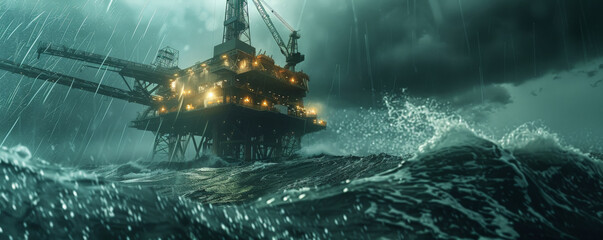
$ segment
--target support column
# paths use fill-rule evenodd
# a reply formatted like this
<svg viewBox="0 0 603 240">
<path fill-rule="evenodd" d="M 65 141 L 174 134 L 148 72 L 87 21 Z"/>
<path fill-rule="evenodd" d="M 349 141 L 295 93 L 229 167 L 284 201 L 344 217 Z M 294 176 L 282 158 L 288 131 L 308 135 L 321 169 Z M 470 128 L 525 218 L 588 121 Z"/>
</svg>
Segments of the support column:
<svg viewBox="0 0 603 240">
<path fill-rule="evenodd" d="M 213 142 L 212 147 L 212 151 L 215 155 L 220 156 L 222 156 L 221 141 L 221 137 L 220 130 L 218 126 L 218 124 L 216 124 L 212 129 L 212 138 Z"/>
<path fill-rule="evenodd" d="M 252 159 L 252 147 L 251 138 L 247 135 L 246 134 L 244 145 L 244 160 L 247 161 L 251 161 Z"/>
<path fill-rule="evenodd" d="M 154 144 L 153 151 L 153 155 L 152 159 L 161 158 L 164 160 L 173 161 L 183 161 L 185 158 L 186 149 L 188 145 L 189 141 L 189 135 L 182 136 L 182 135 L 171 133 L 157 133 Z"/>
</svg>

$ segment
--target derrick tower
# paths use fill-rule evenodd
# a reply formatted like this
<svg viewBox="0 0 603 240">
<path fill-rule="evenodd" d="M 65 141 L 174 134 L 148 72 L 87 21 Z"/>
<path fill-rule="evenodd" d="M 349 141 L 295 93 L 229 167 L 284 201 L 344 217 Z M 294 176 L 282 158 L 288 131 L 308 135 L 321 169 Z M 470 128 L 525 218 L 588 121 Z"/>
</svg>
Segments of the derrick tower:
<svg viewBox="0 0 603 240">
<path fill-rule="evenodd" d="M 247 0 L 227 0 L 226 7 L 224 24 L 223 43 L 231 40 L 236 39 L 240 40 L 248 44 L 251 44 L 251 40 L 249 24 L 249 18 L 248 5 Z"/>
</svg>

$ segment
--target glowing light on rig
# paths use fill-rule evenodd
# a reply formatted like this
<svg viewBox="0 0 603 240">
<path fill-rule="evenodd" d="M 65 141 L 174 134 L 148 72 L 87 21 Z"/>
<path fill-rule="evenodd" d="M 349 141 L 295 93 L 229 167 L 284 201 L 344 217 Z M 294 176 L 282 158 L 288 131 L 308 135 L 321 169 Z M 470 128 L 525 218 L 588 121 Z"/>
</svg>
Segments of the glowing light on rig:
<svg viewBox="0 0 603 240">
<path fill-rule="evenodd" d="M 176 81 L 172 81 L 170 87 L 171 85 L 171 89 L 175 89 L 176 87 Z"/>
<path fill-rule="evenodd" d="M 265 99 L 262 103 L 262 106 L 267 107 L 268 105 L 268 103 Z"/>
<path fill-rule="evenodd" d="M 178 77 L 179 76 L 176 72 L 174 75 L 174 77 Z"/>
<path fill-rule="evenodd" d="M 241 61 L 239 68 L 240 67 L 242 69 L 246 69 L 247 67 L 247 62 L 248 61 L 245 60 Z"/>
<path fill-rule="evenodd" d="M 224 54 L 223 56 L 222 54 L 222 59 L 227 59 L 228 57 L 228 55 Z"/>
<path fill-rule="evenodd" d="M 292 77 L 290 80 L 290 81 L 293 85 L 296 81 L 295 78 Z"/>
<path fill-rule="evenodd" d="M 209 92 L 207 95 L 207 98 L 214 98 L 215 94 L 213 92 Z"/>
<path fill-rule="evenodd" d="M 195 108 L 191 105 L 193 104 L 187 104 L 186 106 L 186 110 L 189 111 L 193 110 Z"/>
<path fill-rule="evenodd" d="M 313 123 L 318 125 L 325 126 L 327 125 L 327 122 L 323 120 L 320 120 L 314 119 Z"/>
<path fill-rule="evenodd" d="M 251 101 L 249 97 L 245 97 L 243 101 L 245 102 L 243 103 L 250 103 L 250 101 Z"/>
<path fill-rule="evenodd" d="M 258 66 L 259 65 L 258 61 L 254 61 L 253 64 L 253 66 Z"/>
<path fill-rule="evenodd" d="M 317 113 L 316 109 L 310 108 L 308 111 L 308 115 L 314 116 L 318 114 Z"/>
<path fill-rule="evenodd" d="M 164 113 L 168 110 L 164 107 L 161 107 L 160 109 L 160 113 Z"/>
</svg>

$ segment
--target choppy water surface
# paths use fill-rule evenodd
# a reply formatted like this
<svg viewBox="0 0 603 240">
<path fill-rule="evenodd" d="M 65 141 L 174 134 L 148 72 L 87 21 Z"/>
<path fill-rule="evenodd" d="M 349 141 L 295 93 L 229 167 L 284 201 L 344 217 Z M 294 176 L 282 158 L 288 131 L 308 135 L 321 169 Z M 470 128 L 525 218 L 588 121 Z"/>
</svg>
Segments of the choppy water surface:
<svg viewBox="0 0 603 240">
<path fill-rule="evenodd" d="M 340 238 L 363 239 L 454 239 L 458 238 L 531 239 L 538 238 L 597 239 L 603 235 L 603 168 L 600 155 L 583 153 L 562 143 L 554 134 L 529 124 L 520 127 L 498 140 L 491 140 L 457 117 L 430 111 L 428 107 L 393 101 L 382 111 L 358 110 L 367 112 L 345 122 L 334 122 L 330 132 L 311 140 L 316 144 L 306 145 L 305 154 L 292 161 L 232 164 L 210 157 L 193 162 L 181 163 L 135 161 L 126 164 L 103 166 L 85 165 L 75 168 L 67 168 L 36 158 L 23 146 L 0 149 L 0 212 L 0 238 L 59 239 L 101 238 L 106 239 L 149 238 L 159 239 L 204 238 L 279 239 L 286 238 L 327 239 Z M 349 154 L 324 154 L 325 149 L 319 148 L 321 138 L 328 138 L 337 151 Z M 360 127 L 378 120 L 382 128 L 372 132 Z M 368 145 L 358 143 L 364 138 Z"/>
</svg>

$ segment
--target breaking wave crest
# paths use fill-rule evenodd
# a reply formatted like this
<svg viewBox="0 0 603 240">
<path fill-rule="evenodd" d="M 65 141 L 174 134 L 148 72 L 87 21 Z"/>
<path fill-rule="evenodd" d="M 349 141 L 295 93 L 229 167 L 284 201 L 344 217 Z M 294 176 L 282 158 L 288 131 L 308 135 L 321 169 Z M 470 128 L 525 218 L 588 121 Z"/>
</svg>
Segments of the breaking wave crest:
<svg viewBox="0 0 603 240">
<path fill-rule="evenodd" d="M 381 108 L 356 108 L 339 110 L 335 109 L 324 114 L 329 121 L 329 128 L 325 131 L 306 137 L 302 151 L 308 155 L 320 153 L 326 153 L 332 155 L 344 155 L 363 156 L 381 154 L 404 156 L 415 154 L 418 148 L 433 137 L 447 131 L 450 127 L 466 123 L 458 115 L 446 110 L 446 106 L 434 100 L 415 98 L 405 95 L 396 96 L 390 95 L 383 98 Z"/>
</svg>

